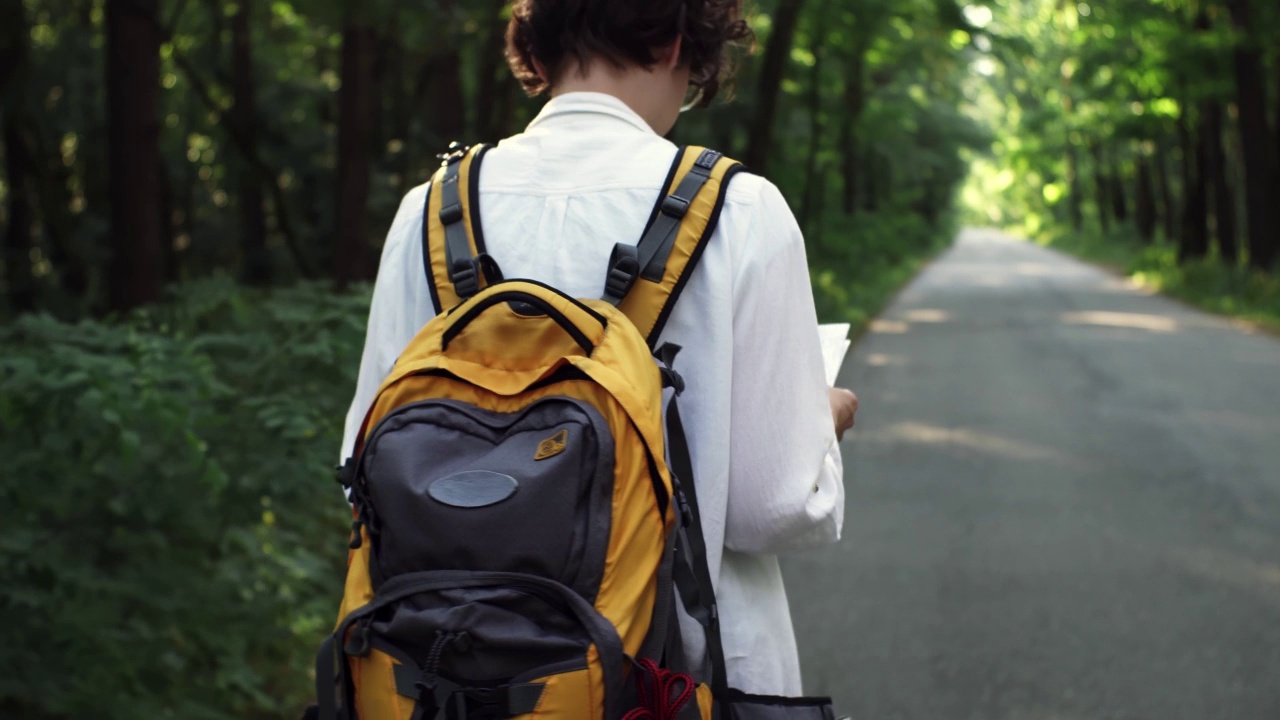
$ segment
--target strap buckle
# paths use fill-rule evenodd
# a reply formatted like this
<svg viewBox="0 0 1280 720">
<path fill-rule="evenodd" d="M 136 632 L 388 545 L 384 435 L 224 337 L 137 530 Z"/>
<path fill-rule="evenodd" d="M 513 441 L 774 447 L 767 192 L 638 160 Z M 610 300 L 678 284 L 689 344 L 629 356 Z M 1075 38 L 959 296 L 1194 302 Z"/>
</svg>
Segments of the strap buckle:
<svg viewBox="0 0 1280 720">
<path fill-rule="evenodd" d="M 605 298 L 615 305 L 621 303 L 634 285 L 640 273 L 638 251 L 637 247 L 618 242 L 612 253 L 609 262 L 609 270 L 605 286 Z"/>
<path fill-rule="evenodd" d="M 470 148 L 469 146 L 464 146 L 460 143 L 456 141 L 449 144 L 448 150 L 444 153 L 437 154 L 437 158 L 441 160 L 442 166 L 446 166 L 458 163 L 465 157 Z"/>
<path fill-rule="evenodd" d="M 661 208 L 661 212 L 665 215 L 674 219 L 683 219 L 687 212 L 691 202 L 676 195 L 669 195 L 663 201 Z"/>
<path fill-rule="evenodd" d="M 533 712 L 537 706 L 545 687 L 544 683 L 523 683 L 490 688 L 480 687 L 444 687 L 443 692 L 437 691 L 436 705 L 438 709 L 436 717 L 451 720 L 467 720 L 471 719 L 498 720 L 515 717 Z"/>
<path fill-rule="evenodd" d="M 477 263 L 467 258 L 461 258 L 454 261 L 450 269 L 449 276 L 455 287 L 455 291 L 459 297 L 466 299 L 474 296 L 480 292 Z"/>
<path fill-rule="evenodd" d="M 463 219 L 463 212 L 460 204 L 453 204 L 441 208 L 439 213 L 439 217 L 442 223 L 447 226 L 455 224 Z"/>
</svg>

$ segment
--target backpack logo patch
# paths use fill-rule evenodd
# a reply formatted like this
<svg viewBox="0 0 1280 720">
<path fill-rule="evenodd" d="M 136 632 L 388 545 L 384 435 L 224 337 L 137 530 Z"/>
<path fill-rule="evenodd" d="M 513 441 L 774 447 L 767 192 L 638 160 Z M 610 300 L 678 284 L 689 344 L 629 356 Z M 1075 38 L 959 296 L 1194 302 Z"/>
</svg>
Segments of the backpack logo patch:
<svg viewBox="0 0 1280 720">
<path fill-rule="evenodd" d="M 560 455 L 566 450 L 569 436 L 568 429 L 563 429 L 554 436 L 543 441 L 539 445 L 535 457 L 535 461 L 542 461 Z"/>
</svg>

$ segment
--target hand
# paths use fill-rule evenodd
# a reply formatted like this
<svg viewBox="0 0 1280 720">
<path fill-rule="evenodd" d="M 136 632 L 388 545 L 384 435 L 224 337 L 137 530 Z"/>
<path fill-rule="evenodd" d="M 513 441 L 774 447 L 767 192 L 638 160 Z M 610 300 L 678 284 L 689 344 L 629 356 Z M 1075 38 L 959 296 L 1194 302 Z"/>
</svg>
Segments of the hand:
<svg viewBox="0 0 1280 720">
<path fill-rule="evenodd" d="M 859 402 L 855 393 L 847 389 L 841 388 L 831 388 L 828 393 L 837 439 L 842 440 L 845 432 L 855 426 Z"/>
</svg>

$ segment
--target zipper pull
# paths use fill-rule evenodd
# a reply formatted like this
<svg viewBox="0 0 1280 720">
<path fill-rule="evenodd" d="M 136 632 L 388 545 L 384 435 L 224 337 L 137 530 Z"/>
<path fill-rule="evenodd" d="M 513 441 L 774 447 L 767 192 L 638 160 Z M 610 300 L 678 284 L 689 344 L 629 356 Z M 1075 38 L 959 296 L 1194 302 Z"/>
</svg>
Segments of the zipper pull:
<svg viewBox="0 0 1280 720">
<path fill-rule="evenodd" d="M 437 630 L 435 640 L 428 654 L 427 660 L 423 667 L 419 680 L 413 684 L 419 693 L 418 702 L 423 709 L 423 713 L 419 716 L 425 720 L 433 720 L 438 714 L 450 692 L 446 687 L 443 699 L 439 691 L 441 683 L 438 674 L 439 666 L 446 646 L 458 636 L 442 630 Z"/>
</svg>

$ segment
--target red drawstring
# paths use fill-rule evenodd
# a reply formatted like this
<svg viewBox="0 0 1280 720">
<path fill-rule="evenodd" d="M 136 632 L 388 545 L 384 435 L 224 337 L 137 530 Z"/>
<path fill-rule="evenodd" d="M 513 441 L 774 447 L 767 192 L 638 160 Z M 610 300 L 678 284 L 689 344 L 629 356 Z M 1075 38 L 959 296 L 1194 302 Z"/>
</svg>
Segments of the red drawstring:
<svg viewBox="0 0 1280 720">
<path fill-rule="evenodd" d="M 662 669 L 652 659 L 642 659 L 637 662 L 636 682 L 641 706 L 626 714 L 622 720 L 675 720 L 677 715 L 695 693 L 696 687 L 691 677 L 687 674 L 677 673 Z"/>
</svg>

